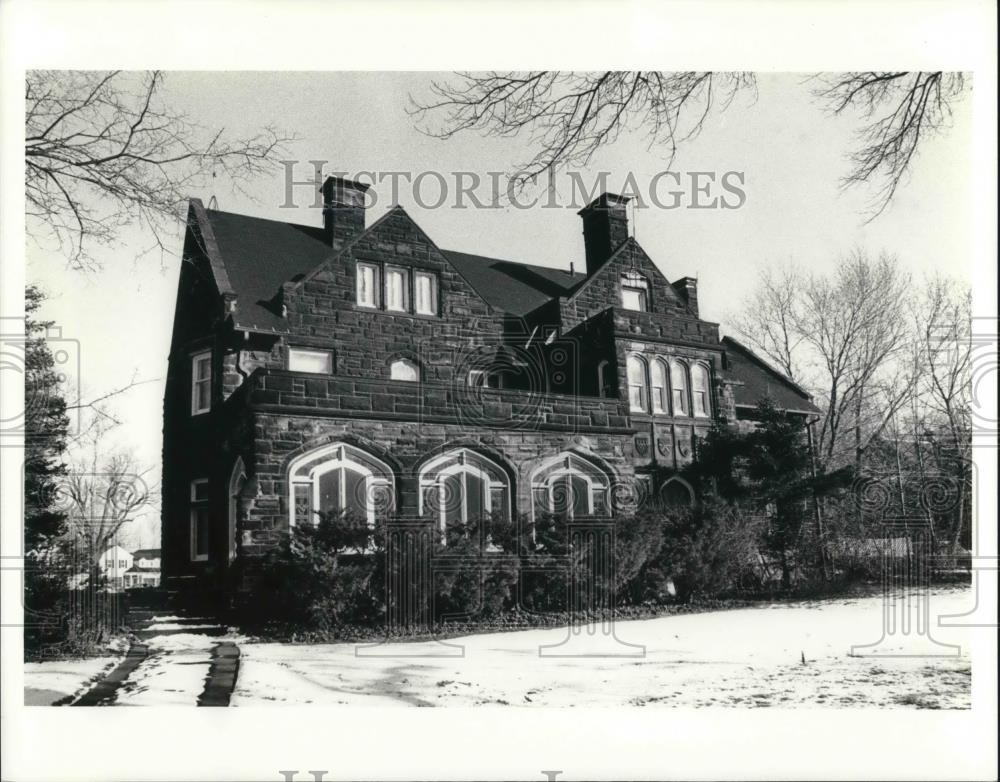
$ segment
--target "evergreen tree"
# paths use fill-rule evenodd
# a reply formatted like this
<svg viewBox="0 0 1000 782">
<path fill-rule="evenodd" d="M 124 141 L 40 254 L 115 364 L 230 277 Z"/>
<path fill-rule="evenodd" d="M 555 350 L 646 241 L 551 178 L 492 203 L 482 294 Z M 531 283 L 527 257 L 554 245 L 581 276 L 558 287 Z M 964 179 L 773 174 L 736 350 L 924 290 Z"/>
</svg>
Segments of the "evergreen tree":
<svg viewBox="0 0 1000 782">
<path fill-rule="evenodd" d="M 724 425 L 716 426 L 699 447 L 697 460 L 689 470 L 690 475 L 700 486 L 703 494 L 713 495 L 725 502 L 747 506 L 765 517 L 768 521 L 762 542 L 765 548 L 780 559 L 782 566 L 782 583 L 787 587 L 790 583 L 791 563 L 788 559 L 800 542 L 805 522 L 811 517 L 810 500 L 849 485 L 852 473 L 851 467 L 814 477 L 804 421 L 777 409 L 770 400 L 765 399 L 758 404 L 755 415 L 756 425 L 751 431 L 739 431 Z"/>
<path fill-rule="evenodd" d="M 26 321 L 25 328 L 24 561 L 25 656 L 34 656 L 62 624 L 58 615 L 58 605 L 65 593 L 67 574 L 61 564 L 61 549 L 66 527 L 65 514 L 58 509 L 59 484 L 66 471 L 62 458 L 66 449 L 69 419 L 52 353 L 44 337 L 52 323 L 35 319 L 45 295 L 36 286 L 28 286 L 25 292 Z"/>
</svg>

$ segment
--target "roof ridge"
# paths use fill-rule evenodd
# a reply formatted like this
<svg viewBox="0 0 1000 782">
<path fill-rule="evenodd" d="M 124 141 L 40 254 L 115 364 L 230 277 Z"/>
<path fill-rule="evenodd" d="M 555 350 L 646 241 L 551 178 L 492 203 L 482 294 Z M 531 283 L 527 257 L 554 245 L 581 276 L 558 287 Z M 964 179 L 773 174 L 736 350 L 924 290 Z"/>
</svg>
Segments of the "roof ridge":
<svg viewBox="0 0 1000 782">
<path fill-rule="evenodd" d="M 543 264 L 522 261 L 518 261 L 459 250 L 439 248 L 442 253 L 452 253 L 481 259 L 490 261 L 494 261 L 550 271 L 561 272 L 565 274 L 576 276 L 586 276 L 586 272 L 571 271 L 563 268 L 541 265 Z"/>
<path fill-rule="evenodd" d="M 305 228 L 319 231 L 323 230 L 321 226 L 311 225 L 285 221 L 276 219 L 217 209 L 209 209 L 203 207 L 205 212 L 236 217 L 283 225 L 294 228 Z M 196 201 L 201 199 L 191 199 Z"/>
</svg>

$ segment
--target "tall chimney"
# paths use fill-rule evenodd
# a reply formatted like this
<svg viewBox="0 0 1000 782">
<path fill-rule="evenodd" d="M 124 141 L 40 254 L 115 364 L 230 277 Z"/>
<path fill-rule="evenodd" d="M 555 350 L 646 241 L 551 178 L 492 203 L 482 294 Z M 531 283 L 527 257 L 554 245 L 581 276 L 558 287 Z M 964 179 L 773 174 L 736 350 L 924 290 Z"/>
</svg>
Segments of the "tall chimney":
<svg viewBox="0 0 1000 782">
<path fill-rule="evenodd" d="M 370 186 L 366 184 L 337 177 L 328 177 L 322 186 L 324 227 L 327 240 L 331 246 L 339 248 L 363 232 L 365 228 L 365 195 Z"/>
<path fill-rule="evenodd" d="M 592 275 L 628 237 L 628 222 L 626 206 L 630 198 L 610 193 L 604 193 L 577 213 L 582 217 L 585 248 L 587 275 Z"/>
<path fill-rule="evenodd" d="M 697 279 L 690 277 L 683 277 L 672 283 L 672 285 L 695 316 L 699 317 L 697 289 Z"/>
</svg>

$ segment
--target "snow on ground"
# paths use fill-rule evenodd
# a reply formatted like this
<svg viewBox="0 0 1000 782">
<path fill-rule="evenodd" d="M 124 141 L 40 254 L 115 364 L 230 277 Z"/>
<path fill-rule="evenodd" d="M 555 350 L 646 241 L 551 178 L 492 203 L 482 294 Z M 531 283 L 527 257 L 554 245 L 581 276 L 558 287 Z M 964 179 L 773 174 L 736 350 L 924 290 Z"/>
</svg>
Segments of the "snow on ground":
<svg viewBox="0 0 1000 782">
<path fill-rule="evenodd" d="M 364 650 L 353 644 L 310 645 L 242 643 L 239 678 L 230 705 L 342 704 L 439 706 L 480 704 L 570 706 L 662 705 L 671 706 L 888 706 L 938 708 L 969 708 L 971 704 L 971 670 L 966 633 L 962 628 L 937 628 L 937 615 L 963 613 L 973 606 L 972 589 L 935 590 L 930 597 L 931 634 L 938 643 L 960 644 L 961 655 L 935 658 L 925 654 L 952 651 L 930 643 L 922 633 L 890 634 L 878 648 L 897 657 L 851 656 L 851 646 L 873 643 L 882 636 L 885 603 L 881 597 L 832 600 L 620 622 L 615 625 L 618 640 L 646 646 L 644 656 L 578 656 L 606 652 L 635 652 L 600 633 L 570 636 L 566 628 L 549 628 L 448 639 L 449 648 L 433 641 Z M 539 646 L 563 644 L 549 651 L 577 656 L 539 656 Z M 465 657 L 440 656 L 462 647 Z M 906 604 L 897 602 L 893 616 Z"/>
<path fill-rule="evenodd" d="M 129 706 L 160 706 L 173 705 L 194 706 L 203 690 L 209 670 L 212 649 L 220 639 L 196 633 L 185 632 L 156 636 L 146 641 L 150 654 L 129 677 L 117 693 L 116 705 Z"/>
<path fill-rule="evenodd" d="M 121 659 L 121 655 L 72 660 L 49 661 L 34 663 L 25 663 L 24 668 L 24 705 L 29 706 L 43 705 L 48 706 L 64 700 L 73 700 L 89 689 L 91 685 L 115 667 Z"/>
</svg>

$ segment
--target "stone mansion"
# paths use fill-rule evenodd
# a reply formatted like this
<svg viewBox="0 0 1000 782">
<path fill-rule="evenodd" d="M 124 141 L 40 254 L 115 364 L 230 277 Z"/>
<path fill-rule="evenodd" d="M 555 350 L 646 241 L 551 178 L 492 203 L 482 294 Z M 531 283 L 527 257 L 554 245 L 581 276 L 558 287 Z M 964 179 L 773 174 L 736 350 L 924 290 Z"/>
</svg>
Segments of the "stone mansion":
<svg viewBox="0 0 1000 782">
<path fill-rule="evenodd" d="M 380 512 L 444 523 L 492 513 L 514 517 L 549 511 L 576 517 L 615 517 L 643 496 L 690 504 L 695 494 L 678 473 L 693 459 L 698 441 L 715 422 L 749 421 L 759 400 L 768 396 L 782 409 L 808 417 L 817 412 L 807 393 L 699 315 L 697 283 L 690 276 L 669 281 L 629 234 L 625 198 L 605 193 L 581 211 L 584 254 L 566 271 L 443 249 L 399 206 L 367 225 L 364 184 L 330 177 L 323 186 L 324 220 L 319 228 L 206 209 L 198 199 L 190 204 L 170 350 L 164 409 L 162 548 L 164 585 L 226 586 L 292 526 L 310 522 L 315 511 L 350 510 L 374 520 Z"/>
</svg>

